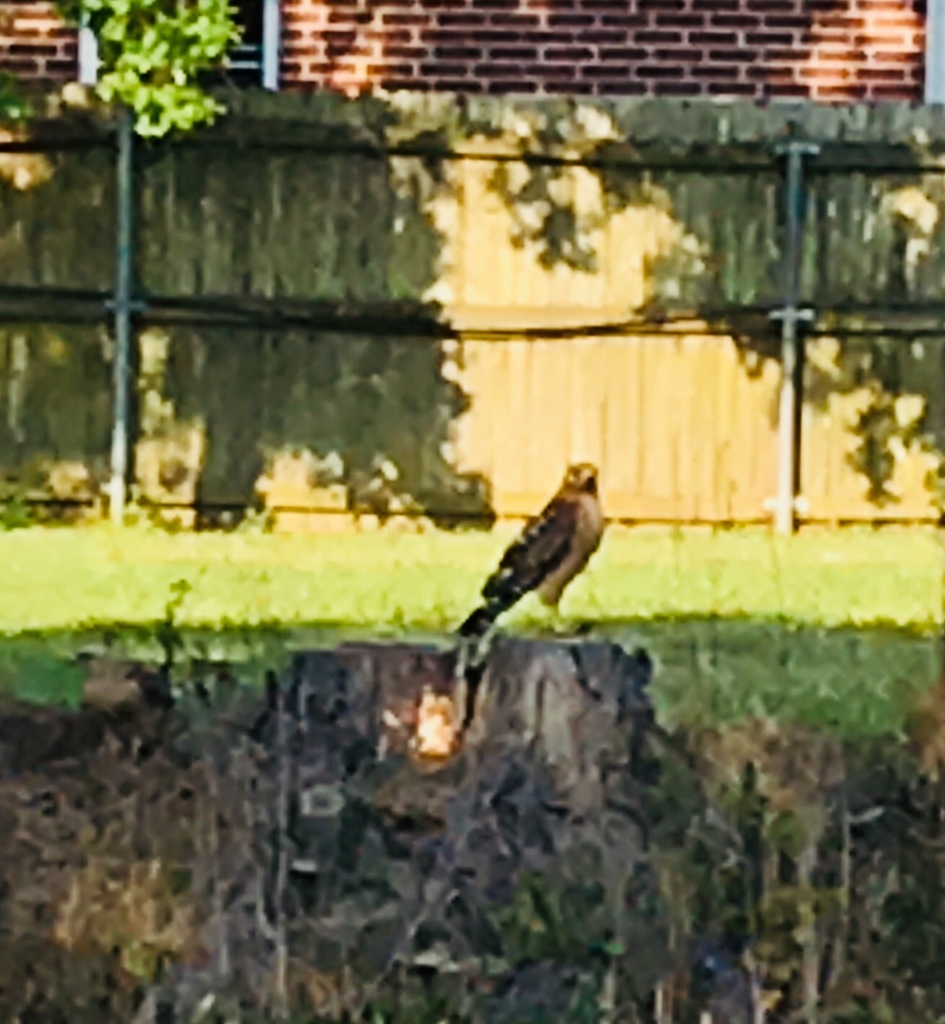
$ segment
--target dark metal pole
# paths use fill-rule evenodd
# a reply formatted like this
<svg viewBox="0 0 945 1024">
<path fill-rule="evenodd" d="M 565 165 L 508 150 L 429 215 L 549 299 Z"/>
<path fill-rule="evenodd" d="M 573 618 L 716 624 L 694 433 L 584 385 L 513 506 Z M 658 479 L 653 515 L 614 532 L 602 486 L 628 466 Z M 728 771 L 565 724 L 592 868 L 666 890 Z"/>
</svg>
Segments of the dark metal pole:
<svg viewBox="0 0 945 1024">
<path fill-rule="evenodd" d="M 126 485 L 128 464 L 130 379 L 132 256 L 132 225 L 133 189 L 132 185 L 133 123 L 131 111 L 124 107 L 119 121 L 117 179 L 117 235 L 114 319 L 115 350 L 113 368 L 113 422 L 111 452 L 110 517 L 115 525 L 123 524 L 126 499 Z"/>
<path fill-rule="evenodd" d="M 791 534 L 795 526 L 795 470 L 797 450 L 796 417 L 797 408 L 796 377 L 800 339 L 798 328 L 800 323 L 814 319 L 812 310 L 799 308 L 800 274 L 802 230 L 802 205 L 804 185 L 803 157 L 818 152 L 819 145 L 792 139 L 783 149 L 787 159 L 785 198 L 786 206 L 786 225 L 784 305 L 771 316 L 782 321 L 782 373 L 779 403 L 777 485 L 775 509 L 775 528 L 778 533 Z"/>
</svg>

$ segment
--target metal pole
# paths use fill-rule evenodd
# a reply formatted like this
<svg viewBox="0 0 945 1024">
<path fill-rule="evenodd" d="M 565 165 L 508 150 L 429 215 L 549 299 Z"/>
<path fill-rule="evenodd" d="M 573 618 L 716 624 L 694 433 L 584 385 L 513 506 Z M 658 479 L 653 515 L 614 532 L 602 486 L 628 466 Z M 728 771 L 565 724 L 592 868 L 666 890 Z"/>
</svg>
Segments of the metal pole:
<svg viewBox="0 0 945 1024">
<path fill-rule="evenodd" d="M 128 458 L 130 378 L 132 255 L 132 215 L 133 197 L 132 182 L 133 124 L 131 110 L 123 108 L 119 122 L 117 179 L 118 222 L 114 311 L 115 351 L 113 369 L 113 422 L 111 452 L 110 517 L 114 524 L 121 525 L 124 520 Z"/>
<path fill-rule="evenodd" d="M 817 152 L 819 148 L 816 144 L 793 140 L 784 147 L 787 156 L 786 193 L 786 233 L 784 306 L 771 316 L 782 321 L 782 374 L 779 403 L 778 438 L 777 493 L 775 508 L 775 528 L 778 533 L 789 534 L 794 531 L 795 521 L 796 410 L 797 402 L 795 379 L 798 362 L 799 323 L 813 319 L 812 310 L 798 308 L 800 280 L 803 180 L 803 157 Z"/>
</svg>

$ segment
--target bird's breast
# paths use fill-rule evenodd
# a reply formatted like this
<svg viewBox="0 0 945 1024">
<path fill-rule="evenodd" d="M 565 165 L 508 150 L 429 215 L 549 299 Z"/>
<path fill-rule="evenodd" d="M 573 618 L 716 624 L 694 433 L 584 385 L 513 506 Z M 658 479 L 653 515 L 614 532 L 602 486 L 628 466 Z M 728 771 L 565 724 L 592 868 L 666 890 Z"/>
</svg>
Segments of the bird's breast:
<svg viewBox="0 0 945 1024">
<path fill-rule="evenodd" d="M 591 552 L 598 547 L 602 538 L 604 526 L 604 516 L 600 502 L 590 495 L 581 497 L 576 528 L 576 539 L 581 549 Z"/>
</svg>

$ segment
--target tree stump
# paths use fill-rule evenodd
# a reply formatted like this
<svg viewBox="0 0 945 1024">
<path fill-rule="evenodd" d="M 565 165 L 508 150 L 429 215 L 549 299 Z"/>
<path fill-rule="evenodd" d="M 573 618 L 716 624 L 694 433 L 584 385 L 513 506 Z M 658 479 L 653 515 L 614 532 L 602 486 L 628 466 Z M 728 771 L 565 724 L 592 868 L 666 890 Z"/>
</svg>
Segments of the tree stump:
<svg viewBox="0 0 945 1024">
<path fill-rule="evenodd" d="M 653 743 L 655 724 L 647 693 L 652 664 L 643 651 L 629 652 L 614 643 L 499 638 L 470 694 L 470 679 L 462 678 L 456 651 L 406 643 L 348 643 L 294 654 L 282 675 L 268 674 L 266 693 L 230 685 L 172 709 L 159 747 L 142 758 L 117 745 L 90 754 L 83 770 L 34 762 L 31 775 L 0 779 L 0 808 L 10 813 L 0 895 L 6 878 L 27 931 L 42 902 L 42 889 L 21 886 L 35 869 L 30 843 L 11 840 L 29 831 L 59 844 L 45 881 L 53 903 L 42 911 L 60 923 L 50 942 L 49 978 L 72 948 L 59 946 L 119 932 L 132 950 L 160 943 L 166 960 L 136 1019 L 184 1023 L 209 1000 L 268 1012 L 358 1017 L 368 1006 L 432 998 L 471 1021 L 513 1020 L 549 1011 L 555 1019 L 576 1019 L 604 990 L 615 1007 L 644 1000 L 667 970 L 667 925 L 650 848 L 662 759 Z M 172 898 L 176 920 L 191 922 L 169 946 L 170 938 L 137 935 L 141 923 L 125 909 L 111 911 L 113 933 L 95 918 L 102 891 L 125 893 L 135 883 L 155 905 L 140 920 L 160 920 L 160 900 Z M 96 1005 L 95 977 L 85 993 L 74 976 L 47 998 Z M 11 982 L 3 1004 L 11 1014 L 23 1014 L 32 990 Z M 29 935 L 10 932 L 10 948 L 36 948 Z M 34 790 L 56 811 L 52 818 L 25 792 Z M 167 888 L 173 878 L 190 878 L 189 889 Z M 111 937 L 100 952 L 100 963 L 112 955 Z M 463 732 L 468 697 L 474 714 Z M 89 797 L 109 786 L 108 800 Z M 99 1001 L 101 1024 L 112 1019 Z"/>
</svg>

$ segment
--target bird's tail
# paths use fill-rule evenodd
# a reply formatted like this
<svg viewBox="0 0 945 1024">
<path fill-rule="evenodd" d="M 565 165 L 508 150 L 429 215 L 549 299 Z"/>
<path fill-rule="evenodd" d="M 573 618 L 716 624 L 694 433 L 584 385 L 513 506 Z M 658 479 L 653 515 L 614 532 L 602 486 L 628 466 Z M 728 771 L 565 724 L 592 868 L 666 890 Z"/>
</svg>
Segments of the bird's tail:
<svg viewBox="0 0 945 1024">
<path fill-rule="evenodd" d="M 507 607 L 506 602 L 488 599 L 470 613 L 457 630 L 460 639 L 457 666 L 458 675 L 465 683 L 465 709 L 460 732 L 464 735 L 473 718 L 478 691 L 484 672 L 492 637 L 492 629 L 498 617 Z"/>
<path fill-rule="evenodd" d="M 474 638 L 483 637 L 491 628 L 499 615 L 504 609 L 493 602 L 486 602 L 475 609 L 463 622 L 457 630 L 459 636 L 466 638 Z"/>
<path fill-rule="evenodd" d="M 483 603 L 471 612 L 458 629 L 458 634 L 463 637 L 484 637 L 490 630 L 498 618 L 512 607 L 520 597 L 520 593 L 511 593 L 504 591 L 498 593 L 486 591 Z"/>
</svg>

